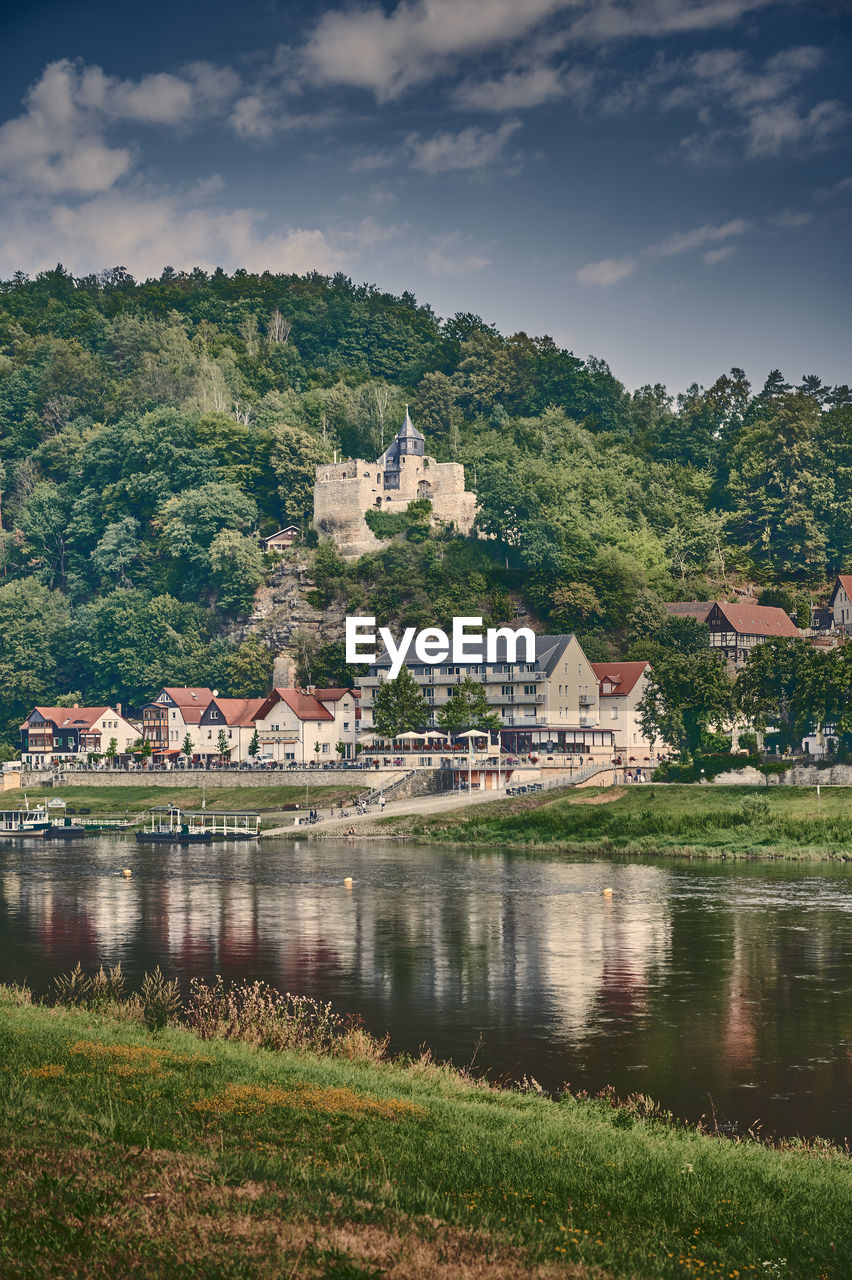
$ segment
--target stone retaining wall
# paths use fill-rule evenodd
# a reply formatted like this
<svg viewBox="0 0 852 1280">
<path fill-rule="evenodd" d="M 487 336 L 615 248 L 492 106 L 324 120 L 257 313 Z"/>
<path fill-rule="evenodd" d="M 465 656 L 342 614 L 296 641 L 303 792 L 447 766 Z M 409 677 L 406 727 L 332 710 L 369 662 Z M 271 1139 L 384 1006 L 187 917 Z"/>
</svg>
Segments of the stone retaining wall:
<svg viewBox="0 0 852 1280">
<path fill-rule="evenodd" d="M 398 768 L 373 770 L 217 770 L 182 770 L 125 772 L 120 770 L 70 771 L 63 776 L 61 787 L 121 787 L 128 786 L 161 787 L 167 789 L 193 787 L 210 789 L 233 787 L 247 788 L 268 787 L 340 786 L 351 790 L 354 795 L 397 781 L 405 772 Z"/>
<path fill-rule="evenodd" d="M 713 780 L 714 785 L 733 785 L 764 786 L 769 785 L 820 786 L 852 786 L 852 766 L 839 764 L 825 768 L 819 768 L 813 765 L 791 765 L 784 773 L 766 775 L 752 765 L 740 770 L 733 770 L 717 775 Z"/>
</svg>

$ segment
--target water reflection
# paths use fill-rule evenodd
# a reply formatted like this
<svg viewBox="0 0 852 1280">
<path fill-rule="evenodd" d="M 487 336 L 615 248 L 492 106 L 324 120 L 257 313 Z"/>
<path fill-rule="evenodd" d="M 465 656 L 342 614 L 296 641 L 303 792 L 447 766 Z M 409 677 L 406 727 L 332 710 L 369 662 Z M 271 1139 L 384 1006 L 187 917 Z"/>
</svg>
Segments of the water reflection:
<svg viewBox="0 0 852 1280">
<path fill-rule="evenodd" d="M 759 1116 L 768 1130 L 845 1136 L 852 1131 L 852 899 L 849 870 L 800 865 L 547 861 L 491 851 L 451 851 L 371 844 L 234 845 L 176 850 L 145 849 L 104 838 L 68 846 L 7 843 L 0 851 L 0 978 L 46 987 L 50 977 L 81 959 L 85 967 L 120 962 L 133 980 L 155 964 L 182 976 L 262 977 L 278 987 L 332 999 L 339 1009 L 359 1012 L 373 1031 L 391 1030 L 393 1047 L 414 1052 L 424 1043 L 461 1064 L 475 1058 L 497 1078 L 531 1074 L 545 1085 L 645 1091 L 692 1118 L 711 1109 L 746 1126 Z"/>
</svg>

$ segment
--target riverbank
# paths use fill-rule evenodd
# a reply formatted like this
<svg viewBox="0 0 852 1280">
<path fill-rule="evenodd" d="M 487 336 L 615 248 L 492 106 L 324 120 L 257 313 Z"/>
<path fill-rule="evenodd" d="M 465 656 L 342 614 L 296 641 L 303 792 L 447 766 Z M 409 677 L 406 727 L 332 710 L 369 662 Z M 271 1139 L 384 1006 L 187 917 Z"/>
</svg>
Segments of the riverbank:
<svg viewBox="0 0 852 1280">
<path fill-rule="evenodd" d="M 383 835 L 447 844 L 473 844 L 603 855 L 626 854 L 743 858 L 756 857 L 802 860 L 852 860 L 852 796 L 847 788 L 823 789 L 818 797 L 815 788 L 636 784 L 608 789 L 588 788 L 541 795 L 506 798 L 468 808 L 463 803 L 447 814 L 389 818 L 376 826 Z"/>
<path fill-rule="evenodd" d="M 5 802 L 8 808 L 18 807 L 26 797 L 30 805 L 59 798 L 65 800 L 69 811 L 139 818 L 152 807 L 171 804 L 191 812 L 201 810 L 202 792 L 199 786 L 182 786 L 179 782 L 170 787 L 140 783 L 106 787 L 96 785 L 48 788 L 30 788 L 8 793 Z M 306 800 L 306 786 L 289 784 L 243 787 L 235 780 L 234 786 L 214 788 L 203 796 L 207 812 L 256 811 L 263 816 L 266 825 L 273 825 L 275 820 L 292 822 L 294 807 L 304 811 Z M 350 779 L 329 784 L 308 786 L 307 797 L 308 805 L 327 811 L 341 803 L 347 804 L 358 791 Z"/>
<path fill-rule="evenodd" d="M 0 1273 L 9 1280 L 63 1277 L 291 1277 L 408 1280 L 569 1276 L 576 1280 L 697 1276 L 846 1277 L 852 1264 L 848 1225 L 852 1191 L 850 1159 L 828 1147 L 775 1149 L 752 1141 L 739 1143 L 643 1117 L 648 1099 L 626 1105 L 492 1089 L 423 1058 L 409 1063 L 379 1061 L 376 1042 L 352 1037 L 333 1052 L 275 1052 L 217 1038 L 203 1040 L 181 1026 L 150 1033 L 141 1022 L 87 1010 L 30 1006 L 10 988 L 0 988 L 0 1052 L 5 1080 L 0 1099 Z"/>
</svg>

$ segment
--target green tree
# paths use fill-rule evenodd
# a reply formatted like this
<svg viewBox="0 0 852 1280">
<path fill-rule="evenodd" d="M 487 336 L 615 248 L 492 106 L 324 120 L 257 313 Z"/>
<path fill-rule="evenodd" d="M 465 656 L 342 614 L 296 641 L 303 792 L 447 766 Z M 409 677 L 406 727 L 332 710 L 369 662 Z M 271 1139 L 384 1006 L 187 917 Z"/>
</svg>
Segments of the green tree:
<svg viewBox="0 0 852 1280">
<path fill-rule="evenodd" d="M 260 742 L 258 729 L 255 728 L 248 746 L 248 752 L 252 759 L 256 758 L 260 750 Z"/>
<path fill-rule="evenodd" d="M 0 730 L 15 736 L 19 721 L 39 702 L 49 702 L 63 684 L 71 615 L 64 595 L 31 578 L 23 581 L 9 581 L 0 586 Z"/>
<path fill-rule="evenodd" d="M 421 728 L 429 722 L 429 709 L 416 681 L 407 667 L 403 666 L 395 680 L 387 680 L 376 689 L 373 701 L 373 719 L 375 730 L 381 737 L 393 738 L 403 732 Z"/>
<path fill-rule="evenodd" d="M 316 479 L 316 467 L 331 460 L 331 450 L 325 441 L 298 427 L 281 423 L 272 428 L 273 442 L 271 456 L 271 463 L 278 480 L 278 490 L 281 500 L 281 512 L 284 521 L 298 523 L 310 518 L 313 512 L 313 491 Z"/>
<path fill-rule="evenodd" d="M 441 729 L 451 734 L 473 729 L 489 732 L 500 732 L 501 722 L 499 715 L 487 705 L 486 686 L 473 680 L 470 676 L 466 676 L 459 685 L 452 687 L 450 699 L 440 707 L 437 713 L 437 720 Z"/>
<path fill-rule="evenodd" d="M 113 766 L 118 753 L 118 746 L 116 737 L 111 737 L 104 754 L 111 767 Z"/>
<path fill-rule="evenodd" d="M 752 648 L 745 665 L 738 673 L 735 690 L 737 707 L 750 725 L 762 732 L 769 724 L 778 731 L 783 749 L 799 744 L 802 738 L 824 724 L 833 710 L 832 696 L 836 681 L 831 656 L 796 638 L 778 638 Z"/>
<path fill-rule="evenodd" d="M 226 760 L 230 760 L 231 750 L 227 734 L 226 729 L 220 729 L 218 733 L 217 742 L 217 748 L 220 758 Z"/>
<path fill-rule="evenodd" d="M 714 650 L 706 649 L 691 653 L 671 652 L 658 654 L 655 664 L 649 672 L 645 691 L 638 705 L 638 716 L 644 736 L 651 741 L 677 750 L 683 759 L 700 747 L 703 734 L 730 720 L 733 710 L 733 687 L 724 661 Z"/>
<path fill-rule="evenodd" d="M 269 692 L 272 684 L 274 657 L 268 646 L 252 633 L 230 655 L 226 660 L 227 687 L 231 696 L 240 698 L 263 697 Z"/>
<path fill-rule="evenodd" d="M 217 590 L 217 602 L 224 610 L 242 615 L 248 614 L 253 610 L 255 593 L 265 580 L 263 557 L 256 539 L 244 535 L 234 530 L 224 529 L 214 539 L 210 548 L 210 562 L 213 580 Z"/>
<path fill-rule="evenodd" d="M 181 754 L 183 755 L 187 762 L 191 761 L 194 751 L 194 745 L 190 735 L 187 731 L 181 747 Z"/>
</svg>

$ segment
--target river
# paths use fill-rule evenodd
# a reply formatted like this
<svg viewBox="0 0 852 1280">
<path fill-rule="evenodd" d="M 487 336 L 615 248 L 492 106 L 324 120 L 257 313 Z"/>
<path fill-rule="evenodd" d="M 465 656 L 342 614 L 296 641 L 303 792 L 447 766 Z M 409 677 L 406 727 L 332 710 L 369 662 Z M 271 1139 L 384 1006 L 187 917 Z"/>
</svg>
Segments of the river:
<svg viewBox="0 0 852 1280">
<path fill-rule="evenodd" d="M 544 1086 L 643 1092 L 690 1120 L 710 1111 L 743 1129 L 759 1119 L 766 1133 L 852 1138 L 852 865 L 542 858 L 496 849 L 459 850 L 370 841 L 231 844 L 181 849 L 139 846 L 122 838 L 103 837 L 72 842 L 5 841 L 0 850 L 0 981 L 27 981 L 38 992 L 79 960 L 88 968 L 120 962 L 132 983 L 157 964 L 172 975 L 263 979 L 279 988 L 332 1000 L 339 1011 L 359 1013 L 370 1031 L 391 1034 L 392 1049 L 413 1052 L 428 1045 L 436 1056 L 476 1067 L 496 1080 L 532 1076 Z"/>
</svg>

